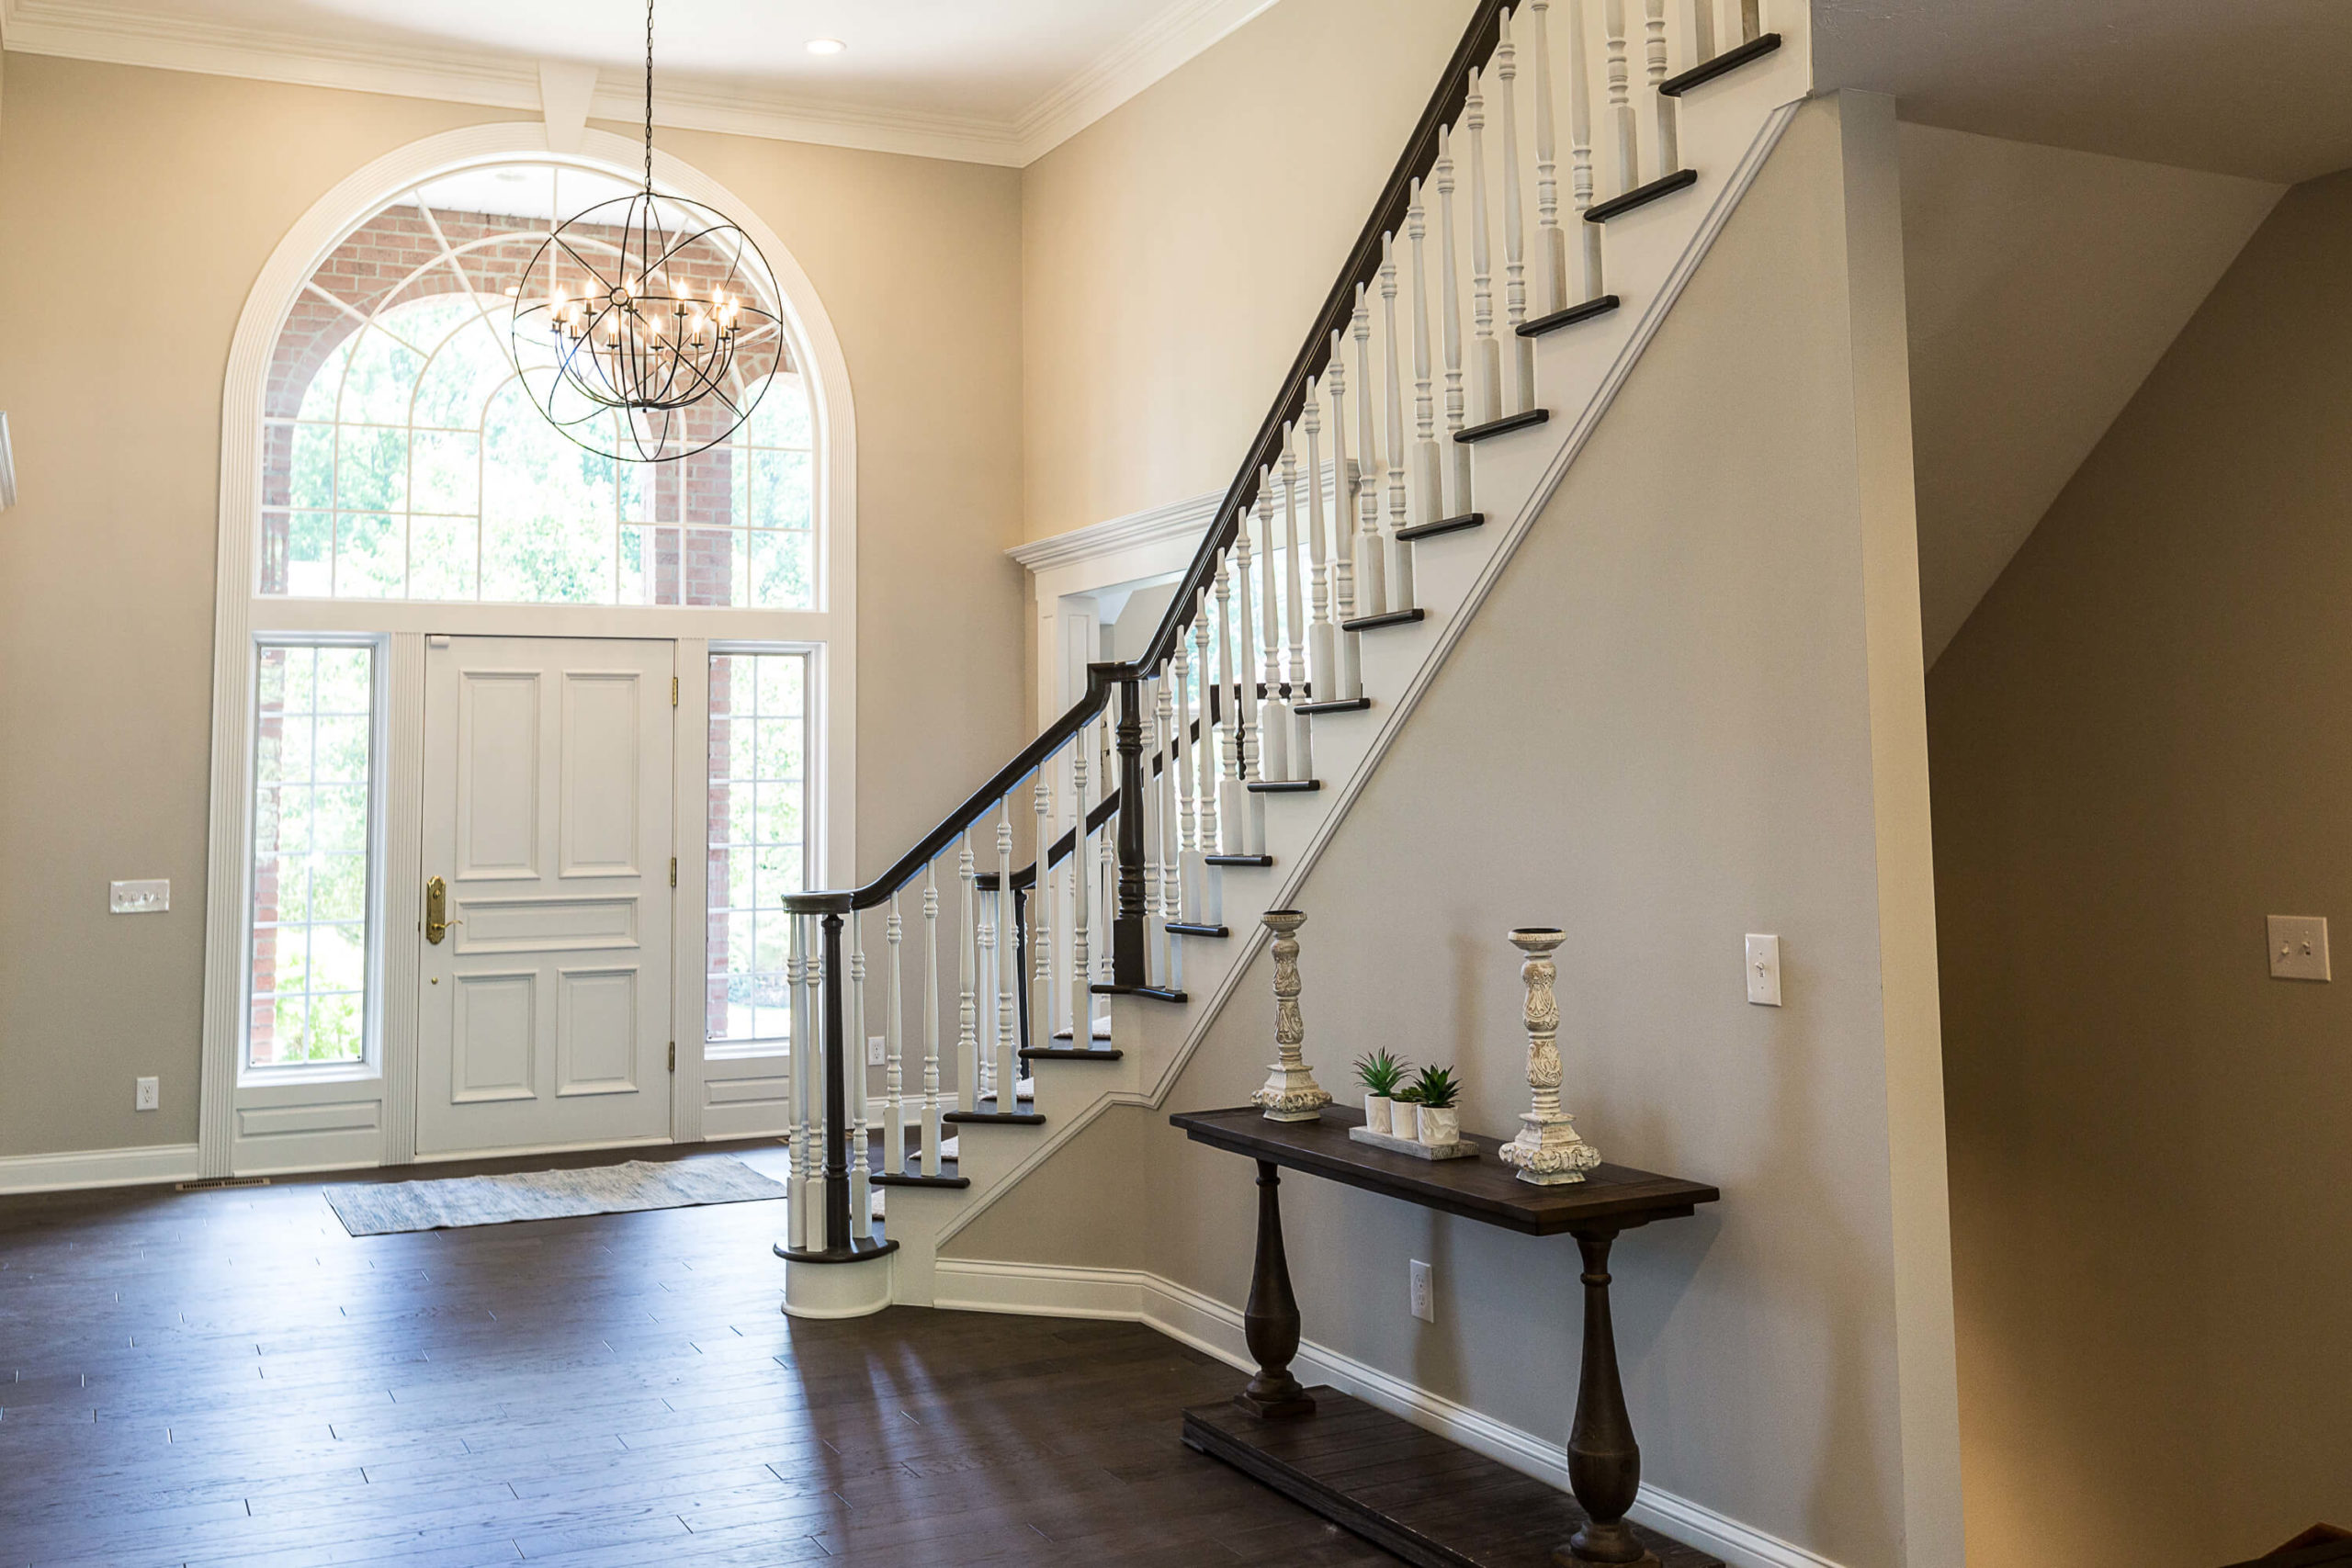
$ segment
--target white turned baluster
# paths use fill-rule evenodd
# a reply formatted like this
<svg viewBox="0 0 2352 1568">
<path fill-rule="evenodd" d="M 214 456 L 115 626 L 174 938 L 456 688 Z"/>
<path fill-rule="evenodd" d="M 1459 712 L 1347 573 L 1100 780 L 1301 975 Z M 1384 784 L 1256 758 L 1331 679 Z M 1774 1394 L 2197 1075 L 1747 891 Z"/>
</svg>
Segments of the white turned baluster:
<svg viewBox="0 0 2352 1568">
<path fill-rule="evenodd" d="M 1193 742 L 1196 815 L 1195 848 L 1203 858 L 1194 867 L 1194 879 L 1187 888 L 1187 907 L 1200 923 L 1216 924 L 1221 905 L 1221 885 L 1206 872 L 1205 856 L 1218 852 L 1222 839 L 1220 794 L 1222 777 L 1218 716 L 1226 711 L 1225 701 L 1214 688 L 1215 666 L 1209 653 L 1213 630 L 1210 592 L 1205 587 L 1197 594 L 1192 634 L 1193 658 L 1199 705 L 1198 732 Z"/>
<path fill-rule="evenodd" d="M 922 979 L 924 1044 L 923 1100 L 919 1134 L 922 1174 L 933 1177 L 941 1174 L 942 1148 L 940 975 L 938 953 L 940 900 L 935 883 L 935 860 L 925 864 L 922 911 L 924 925 Z"/>
<path fill-rule="evenodd" d="M 1474 333 L 1470 371 L 1473 387 L 1473 424 L 1485 424 L 1504 415 L 1500 348 L 1495 337 L 1488 186 L 1484 144 L 1486 118 L 1481 76 L 1473 71 L 1462 121 L 1469 140 Z"/>
<path fill-rule="evenodd" d="M 978 1023 L 976 986 L 978 937 L 975 856 L 968 829 L 959 840 L 958 868 L 961 918 L 958 933 L 958 1003 L 956 1060 L 959 1110 L 968 1113 L 977 1110 L 978 1091 Z"/>
<path fill-rule="evenodd" d="M 1050 913 L 1053 908 L 1053 886 L 1050 860 L 1053 807 L 1049 761 L 1040 764 L 1034 790 L 1035 876 L 1030 897 L 1030 937 L 1033 959 L 1028 978 L 1030 1037 L 1024 1043 L 1033 1048 L 1051 1048 L 1055 1040 L 1054 1006 L 1057 976 L 1053 964 Z"/>
<path fill-rule="evenodd" d="M 1524 217 L 1516 96 L 1519 54 L 1511 34 L 1510 12 L 1501 15 L 1499 40 L 1495 58 L 1497 78 L 1500 85 L 1498 109 L 1502 136 L 1502 176 L 1506 270 L 1505 299 L 1507 322 L 1510 332 L 1514 374 L 1510 389 L 1512 412 L 1524 412 L 1535 407 L 1534 341 L 1517 333 L 1528 319 Z"/>
<path fill-rule="evenodd" d="M 1071 748 L 1074 824 L 1071 863 L 1072 915 L 1071 986 L 1069 1011 L 1074 1046 L 1091 1043 L 1092 1010 L 1090 961 L 1091 891 L 1093 884 L 1092 850 L 1087 829 L 1091 754 L 1087 727 L 1082 724 Z"/>
<path fill-rule="evenodd" d="M 1291 722 L 1288 705 L 1281 694 L 1281 631 L 1278 624 L 1276 567 L 1272 522 L 1272 477 L 1271 468 L 1261 468 L 1254 512 L 1261 541 L 1258 607 L 1261 615 L 1261 666 L 1260 679 L 1265 690 L 1251 728 L 1257 740 L 1258 777 L 1270 781 L 1286 780 L 1291 776 L 1289 752 Z M 1250 532 L 1246 520 L 1242 530 L 1245 536 Z"/>
<path fill-rule="evenodd" d="M 1157 682 L 1143 682 L 1138 698 L 1141 750 L 1139 780 L 1143 798 L 1137 807 L 1142 813 L 1144 947 L 1146 984 L 1159 984 L 1153 976 L 1165 975 L 1161 926 L 1163 918 L 1159 899 L 1159 835 L 1162 820 L 1157 763 L 1161 720 L 1157 710 Z"/>
<path fill-rule="evenodd" d="M 852 1238 L 871 1238 L 872 1159 L 869 1116 L 871 1084 L 866 1013 L 867 963 L 863 949 L 862 917 L 854 910 L 847 916 L 851 948 L 848 1001 L 843 1059 L 852 1124 L 850 1131 Z"/>
<path fill-rule="evenodd" d="M 1462 302 L 1453 197 L 1457 181 L 1450 129 L 1442 128 L 1434 175 L 1440 200 L 1439 247 L 1442 282 L 1441 318 L 1445 378 L 1445 450 L 1451 459 L 1442 464 L 1450 475 L 1451 491 L 1442 507 L 1447 515 L 1464 516 L 1475 511 L 1471 447 L 1455 438 L 1466 426 L 1467 401 L 1463 356 Z"/>
<path fill-rule="evenodd" d="M 996 1084 L 1000 1114 L 1018 1111 L 1017 1087 L 1020 1078 L 1017 978 L 1019 971 L 1018 926 L 1012 886 L 1012 799 L 1009 795 L 1002 804 L 996 836 L 998 861 L 995 926 L 997 944 Z"/>
<path fill-rule="evenodd" d="M 1630 99 L 1630 70 L 1623 0 L 1603 0 L 1608 88 L 1611 125 L 1617 146 L 1619 195 L 1635 188 L 1641 182 L 1635 113 Z"/>
<path fill-rule="evenodd" d="M 1238 521 L 1233 558 L 1238 622 L 1236 640 L 1237 697 L 1237 761 L 1240 787 L 1238 801 L 1243 842 L 1238 852 L 1252 856 L 1263 853 L 1264 796 L 1246 786 L 1261 780 L 1262 733 L 1257 679 L 1251 674 L 1250 655 L 1254 639 L 1251 570 L 1253 546 L 1247 511 Z"/>
<path fill-rule="evenodd" d="M 1715 53 L 1714 32 L 1714 0 L 1684 0 L 1683 8 L 1689 51 L 1689 65 L 1693 68 L 1713 59 Z"/>
<path fill-rule="evenodd" d="M 1645 0 L 1645 36 L 1647 76 L 1655 107 L 1658 172 L 1661 178 L 1680 169 L 1677 100 L 1657 90 L 1669 74 L 1665 0 Z"/>
<path fill-rule="evenodd" d="M 1326 374 L 1332 407 L 1332 433 L 1334 440 L 1332 545 L 1333 602 L 1337 636 L 1336 676 L 1332 691 L 1322 694 L 1332 700 L 1353 700 L 1361 695 L 1359 634 L 1345 630 L 1345 623 L 1358 614 L 1353 558 L 1353 544 L 1359 480 L 1358 466 L 1349 454 L 1342 333 L 1333 330 Z"/>
<path fill-rule="evenodd" d="M 1155 949 L 1160 960 L 1160 972 L 1169 989 L 1181 989 L 1181 944 L 1170 940 L 1166 926 L 1182 921 L 1180 848 L 1181 822 L 1175 788 L 1182 771 L 1176 691 L 1183 679 L 1179 641 L 1177 660 L 1166 668 L 1157 682 L 1156 716 L 1161 741 L 1153 752 L 1154 769 L 1150 783 L 1156 805 L 1159 872 L 1159 919 Z"/>
<path fill-rule="evenodd" d="M 1307 626 L 1302 593 L 1302 572 L 1297 500 L 1298 464 L 1290 427 L 1285 427 L 1282 463 L 1285 600 L 1287 637 L 1283 691 L 1286 728 L 1290 737 L 1290 778 L 1304 780 L 1313 778 L 1311 721 L 1296 715 L 1308 682 L 1306 643 Z M 1311 390 L 1305 406 L 1313 410 Z"/>
<path fill-rule="evenodd" d="M 1321 386 L 1311 388 L 1303 410 L 1302 425 L 1307 457 L 1307 528 L 1310 615 L 1304 671 L 1313 701 L 1330 701 L 1337 693 L 1337 633 L 1331 618 L 1331 588 L 1321 463 Z M 1312 727 L 1311 716 L 1298 726 L 1303 774 L 1312 777 L 1310 755 Z"/>
<path fill-rule="evenodd" d="M 1740 0 L 1741 38 L 1743 42 L 1753 42 L 1761 36 L 1762 31 L 1760 20 L 1760 0 Z"/>
<path fill-rule="evenodd" d="M 1175 702 L 1175 732 L 1170 749 L 1177 803 L 1175 908 L 1179 923 L 1203 923 L 1195 865 L 1199 843 L 1199 823 L 1194 786 L 1198 744 L 1193 727 L 1190 643 L 1182 628 L 1173 647 L 1172 682 Z"/>
<path fill-rule="evenodd" d="M 1416 433 L 1412 523 L 1429 524 L 1447 515 L 1442 483 L 1442 468 L 1437 438 L 1429 312 L 1426 239 L 1427 226 L 1421 181 L 1413 181 L 1408 217 L 1408 233 L 1411 247 L 1412 296 L 1411 300 Z M 1399 560 L 1408 558 L 1409 543 L 1398 542 Z M 1409 580 L 1409 564 L 1403 568 L 1404 580 Z"/>
<path fill-rule="evenodd" d="M 973 946 L 975 950 L 975 997 L 974 1110 L 994 1094 L 996 1003 L 999 931 L 996 917 L 996 892 L 978 886 L 977 870 L 974 882 L 977 917 Z"/>
<path fill-rule="evenodd" d="M 1595 183 L 1590 105 L 1590 73 L 1586 0 L 1566 0 L 1569 39 L 1567 68 L 1570 86 L 1572 200 L 1581 241 L 1582 273 L 1579 281 L 1584 300 L 1601 299 L 1605 291 L 1602 260 L 1602 226 L 1581 220 L 1595 199 Z"/>
<path fill-rule="evenodd" d="M 1221 856 L 1246 853 L 1246 803 L 1240 751 L 1239 685 L 1235 677 L 1235 619 L 1232 597 L 1231 551 L 1219 558 L 1215 585 L 1218 615 L 1216 631 L 1218 702 L 1220 710 L 1219 838 L 1216 852 Z"/>
<path fill-rule="evenodd" d="M 1384 310 L 1384 362 L 1385 390 L 1385 479 L 1390 536 L 1408 525 L 1407 452 L 1409 445 L 1404 416 L 1404 385 L 1406 367 L 1402 360 L 1396 303 L 1399 287 L 1396 236 L 1393 232 L 1384 238 L 1384 258 L 1380 275 Z M 1414 595 L 1410 543 L 1397 539 L 1385 586 L 1385 606 L 1390 612 L 1412 609 Z M 1375 554 L 1385 551 L 1388 542 L 1375 528 L 1363 543 Z"/>
<path fill-rule="evenodd" d="M 1533 60 L 1532 86 L 1533 93 L 1542 310 L 1545 316 L 1563 310 L 1571 302 L 1567 292 L 1566 240 L 1560 224 L 1555 120 L 1548 16 L 1551 0 L 1532 0 L 1529 49 Z M 1694 0 L 1702 7 L 1713 0 Z"/>
<path fill-rule="evenodd" d="M 885 1011 L 886 1062 L 886 1121 L 881 1169 L 888 1174 L 902 1174 L 906 1164 L 906 1124 L 903 1066 L 902 988 L 903 985 L 902 953 L 903 924 L 898 890 L 890 894 L 886 921 L 888 983 Z"/>
<path fill-rule="evenodd" d="M 1374 435 L 1374 390 L 1375 384 L 1371 372 L 1371 317 L 1368 290 L 1359 285 L 1351 324 L 1356 354 L 1359 450 L 1356 532 L 1353 539 L 1355 610 L 1358 619 L 1381 615 L 1389 607 L 1385 558 L 1379 542 L 1379 522 L 1381 462 Z"/>
<path fill-rule="evenodd" d="M 812 1201 L 809 1179 L 813 1165 L 808 1109 L 810 1017 L 809 998 L 807 987 L 807 927 L 804 916 L 787 913 L 789 942 L 786 963 L 786 979 L 790 1013 L 790 1039 L 788 1044 L 786 1111 L 790 1135 L 790 1179 L 787 1189 L 787 1246 L 800 1250 L 808 1247 Z"/>
</svg>

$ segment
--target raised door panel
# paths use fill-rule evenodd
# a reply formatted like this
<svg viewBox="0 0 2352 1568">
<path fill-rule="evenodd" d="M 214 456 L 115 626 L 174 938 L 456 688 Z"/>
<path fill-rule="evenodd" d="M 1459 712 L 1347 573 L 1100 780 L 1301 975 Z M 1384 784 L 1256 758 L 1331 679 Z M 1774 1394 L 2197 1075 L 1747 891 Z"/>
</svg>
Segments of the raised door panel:
<svg viewBox="0 0 2352 1568">
<path fill-rule="evenodd" d="M 634 875 L 642 869 L 639 838 L 640 794 L 645 761 L 639 718 L 644 700 L 643 682 L 634 671 L 569 670 L 563 674 L 560 778 L 560 874 L 566 877 Z"/>
<path fill-rule="evenodd" d="M 556 1048 L 558 1096 L 632 1093 L 638 1089 L 639 1043 L 641 1027 L 639 976 L 635 967 L 562 968 L 557 980 L 560 996 Z"/>
<path fill-rule="evenodd" d="M 530 880 L 538 877 L 540 773 L 539 744 L 542 677 L 537 671 L 466 669 L 458 673 L 456 837 L 458 861 L 454 880 Z"/>
<path fill-rule="evenodd" d="M 454 1105 L 537 1098 L 537 970 L 468 973 L 457 976 L 451 1034 L 449 1100 Z"/>
</svg>

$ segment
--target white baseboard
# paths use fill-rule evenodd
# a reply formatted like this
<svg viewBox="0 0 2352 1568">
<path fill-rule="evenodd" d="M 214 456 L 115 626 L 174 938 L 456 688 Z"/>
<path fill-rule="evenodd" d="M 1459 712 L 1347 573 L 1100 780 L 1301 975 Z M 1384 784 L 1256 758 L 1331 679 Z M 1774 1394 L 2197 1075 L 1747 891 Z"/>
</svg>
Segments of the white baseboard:
<svg viewBox="0 0 2352 1568">
<path fill-rule="evenodd" d="M 0 1193 L 28 1193 L 122 1186 L 148 1185 L 196 1179 L 201 1172 L 198 1145 L 191 1144 L 0 1157 Z"/>
<path fill-rule="evenodd" d="M 1240 1370 L 1250 1370 L 1239 1309 L 1149 1272 L 938 1258 L 934 1266 L 934 1305 L 943 1309 L 1141 1322 Z M 1564 1491 L 1568 1485 L 1563 1443 L 1510 1426 L 1323 1345 L 1303 1339 L 1293 1367 L 1306 1382 L 1323 1382 Z M 1832 1561 L 1694 1502 L 1645 1483 L 1630 1517 L 1723 1559 L 1732 1568 L 1840 1568 Z"/>
</svg>

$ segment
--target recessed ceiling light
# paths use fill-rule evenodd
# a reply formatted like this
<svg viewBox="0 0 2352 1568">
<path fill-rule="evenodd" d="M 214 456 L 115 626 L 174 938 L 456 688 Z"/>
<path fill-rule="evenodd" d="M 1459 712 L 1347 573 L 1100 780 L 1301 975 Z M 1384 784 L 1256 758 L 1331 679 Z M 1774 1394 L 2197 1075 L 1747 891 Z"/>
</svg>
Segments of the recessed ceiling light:
<svg viewBox="0 0 2352 1568">
<path fill-rule="evenodd" d="M 816 38 L 808 40 L 806 46 L 808 52 L 818 55 L 835 55 L 844 52 L 847 46 L 842 39 L 829 38 Z"/>
</svg>

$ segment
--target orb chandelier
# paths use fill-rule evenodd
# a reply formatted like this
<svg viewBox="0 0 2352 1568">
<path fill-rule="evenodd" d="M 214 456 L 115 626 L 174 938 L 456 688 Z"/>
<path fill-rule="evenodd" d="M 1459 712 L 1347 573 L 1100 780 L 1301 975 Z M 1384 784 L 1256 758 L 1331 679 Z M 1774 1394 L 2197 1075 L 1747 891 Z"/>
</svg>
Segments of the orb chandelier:
<svg viewBox="0 0 2352 1568">
<path fill-rule="evenodd" d="M 596 203 L 558 224 L 532 258 L 515 291 L 509 333 L 516 366 L 538 409 L 560 432 L 588 450 L 629 462 L 673 462 L 724 442 L 748 419 L 775 374 L 791 368 L 772 276 L 755 244 L 735 222 L 703 204 L 655 191 L 653 176 L 653 4 L 647 0 L 644 187 L 629 195 Z"/>
</svg>

